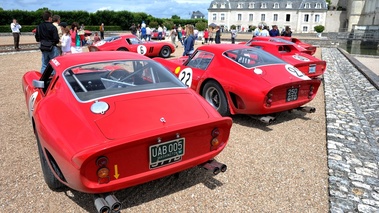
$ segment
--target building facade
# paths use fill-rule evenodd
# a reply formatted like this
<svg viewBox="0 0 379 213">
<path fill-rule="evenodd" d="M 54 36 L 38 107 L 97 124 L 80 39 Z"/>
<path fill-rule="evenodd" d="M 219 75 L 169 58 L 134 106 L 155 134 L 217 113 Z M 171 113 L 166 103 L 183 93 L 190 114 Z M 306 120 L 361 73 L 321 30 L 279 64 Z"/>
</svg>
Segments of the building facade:
<svg viewBox="0 0 379 213">
<path fill-rule="evenodd" d="M 276 25 L 281 29 L 287 26 L 291 27 L 291 30 L 296 33 L 309 33 L 314 32 L 314 26 L 319 25 L 325 26 L 326 20 L 327 5 L 325 0 L 241 0 L 213 0 L 208 9 L 208 24 L 213 23 L 220 26 L 225 29 L 230 29 L 230 26 L 235 25 L 239 31 L 248 31 L 252 26 L 265 25 L 269 26 Z"/>
</svg>

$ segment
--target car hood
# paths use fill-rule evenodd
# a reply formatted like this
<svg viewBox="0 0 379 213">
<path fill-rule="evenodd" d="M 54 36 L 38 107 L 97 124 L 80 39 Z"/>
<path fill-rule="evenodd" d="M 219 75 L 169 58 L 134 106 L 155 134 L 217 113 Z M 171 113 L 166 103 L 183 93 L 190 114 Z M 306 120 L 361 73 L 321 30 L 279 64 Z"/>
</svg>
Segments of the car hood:
<svg viewBox="0 0 379 213">
<path fill-rule="evenodd" d="M 289 64 L 280 64 L 278 65 L 272 65 L 256 67 L 257 68 L 253 69 L 254 74 L 258 75 L 272 86 L 276 86 L 295 82 L 307 80 L 310 80 L 310 78 L 293 66 Z"/>
<path fill-rule="evenodd" d="M 113 102 L 113 110 L 111 110 L 112 106 L 105 116 L 95 121 L 98 127 L 107 139 L 118 139 L 150 131 L 156 130 L 186 123 L 190 123 L 202 120 L 208 119 L 210 116 L 195 96 L 196 94 L 184 90 L 173 93 L 157 94 L 156 92 L 149 95 L 139 96 Z"/>
</svg>

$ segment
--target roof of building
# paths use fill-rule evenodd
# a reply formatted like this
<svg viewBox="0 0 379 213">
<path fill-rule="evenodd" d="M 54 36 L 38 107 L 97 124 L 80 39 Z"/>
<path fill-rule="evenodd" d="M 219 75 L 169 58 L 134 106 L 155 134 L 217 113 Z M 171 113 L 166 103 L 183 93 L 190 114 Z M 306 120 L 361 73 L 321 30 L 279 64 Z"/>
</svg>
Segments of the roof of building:
<svg viewBox="0 0 379 213">
<path fill-rule="evenodd" d="M 243 0 L 245 1 L 237 0 L 213 0 L 210 4 L 208 10 L 228 10 L 232 9 L 239 10 L 239 9 L 244 10 L 260 10 L 264 9 L 269 10 L 273 9 L 292 10 L 306 10 L 313 9 L 325 10 L 327 9 L 327 5 L 325 0 Z"/>
</svg>

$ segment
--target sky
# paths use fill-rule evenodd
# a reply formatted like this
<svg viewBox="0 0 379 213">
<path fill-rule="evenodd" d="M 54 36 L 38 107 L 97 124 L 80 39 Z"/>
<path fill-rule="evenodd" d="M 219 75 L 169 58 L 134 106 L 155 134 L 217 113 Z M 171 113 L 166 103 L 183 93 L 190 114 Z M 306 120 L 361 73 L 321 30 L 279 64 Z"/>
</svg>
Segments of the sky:
<svg viewBox="0 0 379 213">
<path fill-rule="evenodd" d="M 189 19 L 192 12 L 198 10 L 204 14 L 207 19 L 207 10 L 209 7 L 212 0 L 95 0 L 97 1 L 89 0 L 13 0 L 1 0 L 0 7 L 6 10 L 12 10 L 14 9 L 32 11 L 45 7 L 51 10 L 62 10 L 67 11 L 78 10 L 82 10 L 90 12 L 95 12 L 99 10 L 111 10 L 115 11 L 126 10 L 132 12 L 144 12 L 158 18 L 171 18 L 172 15 L 177 15 L 183 19 Z"/>
</svg>

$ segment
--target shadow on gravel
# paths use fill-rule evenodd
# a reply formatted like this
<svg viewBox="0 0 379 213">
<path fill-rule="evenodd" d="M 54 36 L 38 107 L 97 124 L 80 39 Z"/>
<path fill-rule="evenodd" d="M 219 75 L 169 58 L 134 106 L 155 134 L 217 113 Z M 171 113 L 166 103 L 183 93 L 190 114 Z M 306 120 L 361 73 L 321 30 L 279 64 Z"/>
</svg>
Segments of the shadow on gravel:
<svg viewBox="0 0 379 213">
<path fill-rule="evenodd" d="M 270 124 L 267 124 L 262 122 L 257 118 L 246 115 L 234 115 L 230 117 L 233 119 L 233 123 L 235 123 L 243 126 L 256 128 L 266 132 L 272 131 L 273 129 L 269 127 L 271 126 L 287 122 L 296 119 L 310 120 L 310 118 L 306 117 L 305 117 L 308 113 L 296 110 L 292 110 L 290 113 L 289 111 L 278 113 L 272 116 L 276 118 L 274 122 Z"/>
<path fill-rule="evenodd" d="M 140 185 L 117 191 L 114 194 L 122 204 L 122 209 L 126 209 L 143 204 L 156 199 L 181 191 L 198 184 L 201 183 L 206 187 L 211 190 L 221 187 L 223 183 L 213 177 L 215 176 L 198 167 L 194 167 L 185 171 Z M 91 212 L 97 212 L 94 206 L 92 195 L 69 189 L 63 193 L 69 198 L 86 211 Z"/>
</svg>

